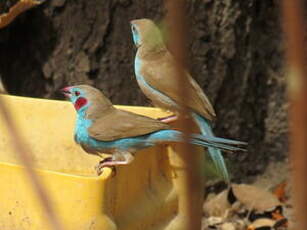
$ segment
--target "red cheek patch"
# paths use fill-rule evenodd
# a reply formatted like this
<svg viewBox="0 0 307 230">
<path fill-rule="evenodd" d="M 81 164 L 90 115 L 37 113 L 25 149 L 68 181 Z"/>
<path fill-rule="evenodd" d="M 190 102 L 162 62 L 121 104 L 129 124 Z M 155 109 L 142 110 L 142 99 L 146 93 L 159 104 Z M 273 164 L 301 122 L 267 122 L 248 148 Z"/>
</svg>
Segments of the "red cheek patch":
<svg viewBox="0 0 307 230">
<path fill-rule="evenodd" d="M 82 97 L 78 98 L 74 105 L 75 109 L 78 110 L 87 104 L 87 99 Z"/>
</svg>

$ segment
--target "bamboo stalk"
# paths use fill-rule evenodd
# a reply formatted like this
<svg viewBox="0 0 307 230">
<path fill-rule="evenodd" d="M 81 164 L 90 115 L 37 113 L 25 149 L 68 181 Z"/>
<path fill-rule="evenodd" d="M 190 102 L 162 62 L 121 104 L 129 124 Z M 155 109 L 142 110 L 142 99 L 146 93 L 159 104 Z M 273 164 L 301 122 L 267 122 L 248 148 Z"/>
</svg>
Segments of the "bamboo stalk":
<svg viewBox="0 0 307 230">
<path fill-rule="evenodd" d="M 166 0 L 167 16 L 167 21 L 170 28 L 170 41 L 168 47 L 170 51 L 174 56 L 177 61 L 177 85 L 173 86 L 177 88 L 177 91 L 181 98 L 182 106 L 181 116 L 179 117 L 178 128 L 185 133 L 186 142 L 178 145 L 176 149 L 178 159 L 177 164 L 180 169 L 176 171 L 178 178 L 176 183 L 179 196 L 178 205 L 178 216 L 181 218 L 180 225 L 173 228 L 176 229 L 191 229 L 196 230 L 201 228 L 202 206 L 204 194 L 204 181 L 200 161 L 202 161 L 204 156 L 203 153 L 198 153 L 194 151 L 195 149 L 188 143 L 187 139 L 192 130 L 194 124 L 191 119 L 185 119 L 190 115 L 188 110 L 185 105 L 189 97 L 190 92 L 187 86 L 188 79 L 182 69 L 186 69 L 186 46 L 187 42 L 186 37 L 187 32 L 186 28 L 187 20 L 185 16 L 185 0 Z"/>
<path fill-rule="evenodd" d="M 288 87 L 288 94 L 290 106 L 289 115 L 290 137 L 290 155 L 292 166 L 292 177 L 294 193 L 294 198 L 296 210 L 296 216 L 299 221 L 297 229 L 304 229 L 307 225 L 306 212 L 307 214 L 307 189 L 306 185 L 307 165 L 307 110 L 306 101 L 307 97 L 306 64 L 306 45 L 304 41 L 306 28 L 303 15 L 304 5 L 301 0 L 283 0 L 283 23 L 286 40 L 286 52 L 289 70 Z"/>
</svg>

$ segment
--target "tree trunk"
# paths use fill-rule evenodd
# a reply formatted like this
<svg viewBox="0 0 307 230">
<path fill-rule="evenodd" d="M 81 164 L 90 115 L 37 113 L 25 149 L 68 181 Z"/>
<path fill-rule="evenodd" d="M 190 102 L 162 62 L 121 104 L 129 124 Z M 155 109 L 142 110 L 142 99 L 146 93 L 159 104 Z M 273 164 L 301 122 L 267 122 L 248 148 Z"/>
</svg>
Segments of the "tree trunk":
<svg viewBox="0 0 307 230">
<path fill-rule="evenodd" d="M 248 175 L 255 175 L 263 170 L 269 161 L 282 160 L 287 154 L 287 129 L 285 93 L 285 80 L 282 67 L 283 63 L 283 50 L 279 18 L 279 7 L 275 1 L 271 0 L 264 1 L 250 0 L 239 1 L 231 0 L 216 1 L 210 0 L 190 0 L 188 7 L 190 22 L 189 46 L 190 54 L 190 72 L 203 88 L 215 107 L 218 117 L 215 127 L 217 136 L 235 138 L 249 142 L 248 153 L 226 154 L 232 166 L 232 173 L 238 179 Z M 12 94 L 48 98 L 59 98 L 55 91 L 63 86 L 82 83 L 93 85 L 101 89 L 116 104 L 148 105 L 148 101 L 141 93 L 134 78 L 133 63 L 135 52 L 132 42 L 129 21 L 133 19 L 146 17 L 157 21 L 163 18 L 164 12 L 162 1 L 134 0 L 81 0 L 75 1 L 52 0 L 19 16 L 11 25 L 0 32 L 0 74 L 8 91 Z"/>
</svg>

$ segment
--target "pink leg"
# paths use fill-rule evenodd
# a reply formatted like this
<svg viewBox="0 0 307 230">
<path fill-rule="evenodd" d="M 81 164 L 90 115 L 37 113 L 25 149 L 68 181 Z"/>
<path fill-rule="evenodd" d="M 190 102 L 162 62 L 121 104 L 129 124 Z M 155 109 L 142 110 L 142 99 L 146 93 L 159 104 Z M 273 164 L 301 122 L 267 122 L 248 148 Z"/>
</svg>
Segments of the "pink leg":
<svg viewBox="0 0 307 230">
<path fill-rule="evenodd" d="M 107 157 L 109 158 L 106 158 L 102 160 L 95 166 L 95 170 L 96 170 L 98 176 L 102 174 L 103 169 L 103 165 L 108 162 L 111 161 L 112 161 L 112 157 Z"/>
<path fill-rule="evenodd" d="M 178 117 L 177 115 L 170 115 L 170 116 L 159 118 L 157 119 L 160 120 L 162 122 L 166 123 L 170 123 L 175 121 L 179 118 Z"/>
<path fill-rule="evenodd" d="M 107 161 L 109 162 L 105 162 L 101 164 L 100 163 L 100 167 L 111 167 L 121 165 L 126 165 L 130 163 L 131 162 L 123 161 Z"/>
<path fill-rule="evenodd" d="M 101 175 L 102 172 L 104 167 L 112 167 L 115 172 L 115 166 L 122 165 L 126 165 L 130 163 L 131 163 L 134 158 L 130 153 L 126 152 L 122 153 L 118 153 L 113 155 L 112 157 L 106 158 L 98 163 L 98 164 L 95 168 L 97 172 L 98 175 Z M 123 158 L 123 160 L 119 160 L 118 158 Z"/>
</svg>

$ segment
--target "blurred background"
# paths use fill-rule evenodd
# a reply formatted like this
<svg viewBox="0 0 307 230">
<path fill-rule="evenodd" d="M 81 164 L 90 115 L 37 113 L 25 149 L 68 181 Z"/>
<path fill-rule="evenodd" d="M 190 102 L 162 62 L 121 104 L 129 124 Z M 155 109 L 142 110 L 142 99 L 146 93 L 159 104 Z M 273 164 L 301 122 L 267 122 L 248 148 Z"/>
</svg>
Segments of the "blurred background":
<svg viewBox="0 0 307 230">
<path fill-rule="evenodd" d="M 283 64 L 284 46 L 283 48 L 280 18 L 281 7 L 279 1 L 271 0 L 262 1 L 256 0 L 237 1 L 233 0 L 216 1 L 212 0 L 189 0 L 188 5 L 189 33 L 188 37 L 189 65 L 191 74 L 203 88 L 216 109 L 218 119 L 214 129 L 218 136 L 249 141 L 248 153 L 225 154 L 235 181 L 246 181 L 261 173 L 270 165 L 283 161 L 288 153 L 287 138 L 287 106 L 285 87 L 286 82 Z M 61 99 L 56 91 L 63 86 L 83 83 L 93 85 L 103 90 L 114 104 L 139 105 L 151 105 L 139 89 L 134 77 L 133 63 L 135 51 L 132 41 L 129 20 L 146 17 L 161 23 L 165 14 L 162 1 L 134 0 L 51 0 L 22 14 L 9 26 L 0 31 L 0 73 L 4 86 L 9 94 L 43 98 Z M 10 2 L 17 2 L 13 0 L 0 2 L 0 8 L 5 9 Z"/>
</svg>

